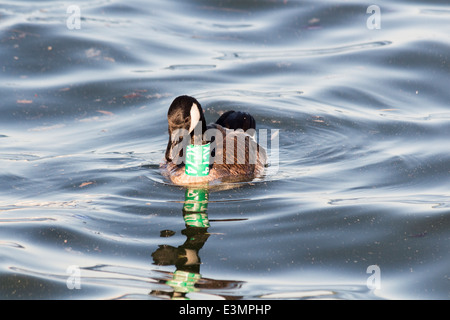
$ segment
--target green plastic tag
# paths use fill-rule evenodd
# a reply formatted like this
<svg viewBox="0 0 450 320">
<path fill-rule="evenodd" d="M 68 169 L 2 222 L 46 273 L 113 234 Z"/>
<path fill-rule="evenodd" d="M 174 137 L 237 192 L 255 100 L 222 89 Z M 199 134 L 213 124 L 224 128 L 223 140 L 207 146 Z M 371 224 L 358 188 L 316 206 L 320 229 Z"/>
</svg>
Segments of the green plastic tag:
<svg viewBox="0 0 450 320">
<path fill-rule="evenodd" d="M 210 148 L 210 143 L 205 145 L 188 145 L 186 149 L 186 156 L 185 173 L 190 176 L 195 176 L 200 177 L 209 175 Z"/>
</svg>

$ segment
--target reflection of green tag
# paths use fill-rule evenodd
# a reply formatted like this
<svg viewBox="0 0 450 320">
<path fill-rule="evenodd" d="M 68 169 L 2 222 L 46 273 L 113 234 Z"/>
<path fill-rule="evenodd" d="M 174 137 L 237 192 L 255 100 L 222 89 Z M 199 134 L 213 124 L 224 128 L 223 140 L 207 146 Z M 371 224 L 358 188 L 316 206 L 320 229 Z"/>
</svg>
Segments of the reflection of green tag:
<svg viewBox="0 0 450 320">
<path fill-rule="evenodd" d="M 183 209 L 184 213 L 183 217 L 187 226 L 192 227 L 197 227 L 206 228 L 210 227 L 208 216 L 206 212 L 208 203 L 209 194 L 207 190 L 203 189 L 186 189 L 185 196 L 185 201 Z"/>
<path fill-rule="evenodd" d="M 166 284 L 174 288 L 175 292 L 180 292 L 187 293 L 197 291 L 195 287 L 195 283 L 199 281 L 201 277 L 200 274 L 196 273 L 190 273 L 183 271 L 177 270 L 173 275 L 173 279 L 171 280 L 166 281 Z"/>
<path fill-rule="evenodd" d="M 200 189 L 187 189 L 185 193 L 185 201 L 183 209 L 186 212 L 204 212 L 207 210 L 208 202 L 208 193 L 206 190 Z"/>
<path fill-rule="evenodd" d="M 206 228 L 210 227 L 208 216 L 209 215 L 205 212 L 201 212 L 197 213 L 194 213 L 184 214 L 184 218 L 186 225 L 186 226 L 193 227 L 202 228 Z"/>
<path fill-rule="evenodd" d="M 205 145 L 188 145 L 186 148 L 186 154 L 185 173 L 190 176 L 196 176 L 200 177 L 209 175 L 210 148 L 210 143 Z"/>
</svg>

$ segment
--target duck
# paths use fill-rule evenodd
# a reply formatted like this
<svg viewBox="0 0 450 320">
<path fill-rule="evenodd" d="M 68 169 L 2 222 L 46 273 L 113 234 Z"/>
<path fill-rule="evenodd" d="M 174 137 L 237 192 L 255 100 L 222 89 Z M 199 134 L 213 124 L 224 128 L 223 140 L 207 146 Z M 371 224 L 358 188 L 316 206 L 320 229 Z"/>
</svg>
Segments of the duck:
<svg viewBox="0 0 450 320">
<path fill-rule="evenodd" d="M 266 150 L 255 141 L 256 122 L 253 116 L 246 112 L 230 110 L 222 114 L 215 123 L 207 125 L 202 107 L 196 98 L 186 95 L 175 97 L 169 108 L 167 115 L 169 140 L 166 149 L 164 158 L 160 166 L 163 175 L 174 184 L 187 186 L 192 185 L 210 184 L 226 182 L 250 181 L 263 174 L 267 164 L 267 157 Z M 187 146 L 208 146 L 205 168 L 207 175 L 197 176 L 186 173 L 186 155 Z"/>
</svg>

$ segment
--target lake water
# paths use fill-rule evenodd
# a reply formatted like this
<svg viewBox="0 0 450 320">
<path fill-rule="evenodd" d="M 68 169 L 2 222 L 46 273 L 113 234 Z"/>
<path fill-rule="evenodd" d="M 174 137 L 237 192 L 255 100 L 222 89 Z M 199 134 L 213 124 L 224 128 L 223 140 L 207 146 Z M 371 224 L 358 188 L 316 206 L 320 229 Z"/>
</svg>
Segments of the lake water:
<svg viewBox="0 0 450 320">
<path fill-rule="evenodd" d="M 0 1 L 0 298 L 5 299 L 402 299 L 450 299 L 450 76 L 450 9 L 447 1 L 303 1 L 285 0 L 245 1 L 169 0 L 21 1 Z M 266 175 L 249 183 L 224 184 L 210 189 L 188 189 L 172 185 L 162 177 L 159 168 L 168 139 L 166 113 L 173 98 L 184 93 L 196 97 L 204 107 L 206 119 L 211 122 L 229 108 L 250 112 L 267 135 L 271 165 Z M 192 204 L 195 193 L 203 202 Z"/>
</svg>

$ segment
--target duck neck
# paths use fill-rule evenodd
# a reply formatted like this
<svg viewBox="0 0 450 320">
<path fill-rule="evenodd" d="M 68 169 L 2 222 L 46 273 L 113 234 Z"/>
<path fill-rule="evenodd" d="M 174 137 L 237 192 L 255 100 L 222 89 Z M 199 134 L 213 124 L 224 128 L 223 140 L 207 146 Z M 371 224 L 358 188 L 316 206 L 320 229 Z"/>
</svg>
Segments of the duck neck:
<svg viewBox="0 0 450 320">
<path fill-rule="evenodd" d="M 187 130 L 184 131 L 185 135 L 178 135 L 169 129 L 169 139 L 166 150 L 165 155 L 165 159 L 170 162 L 176 160 L 177 164 L 180 160 L 184 163 L 184 151 L 189 144 L 196 145 L 200 145 L 207 144 L 209 141 L 204 140 L 204 133 L 206 132 L 207 128 L 206 124 L 203 117 L 203 121 L 199 121 L 199 122 L 192 132 L 188 133 Z M 175 137 L 171 135 L 174 133 Z"/>
</svg>

